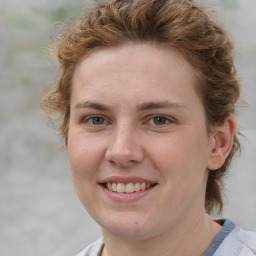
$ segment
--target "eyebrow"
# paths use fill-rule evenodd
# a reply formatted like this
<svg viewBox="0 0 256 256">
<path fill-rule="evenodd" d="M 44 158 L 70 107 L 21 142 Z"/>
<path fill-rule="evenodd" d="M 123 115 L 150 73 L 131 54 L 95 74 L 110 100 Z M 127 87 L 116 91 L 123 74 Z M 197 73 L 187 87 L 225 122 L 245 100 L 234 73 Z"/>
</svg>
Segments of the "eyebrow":
<svg viewBox="0 0 256 256">
<path fill-rule="evenodd" d="M 74 107 L 74 109 L 88 108 L 102 111 L 106 111 L 110 109 L 106 106 L 102 104 L 94 102 L 78 102 Z"/>
<path fill-rule="evenodd" d="M 167 108 L 172 108 L 185 109 L 185 106 L 181 104 L 172 102 L 164 101 L 155 102 L 151 101 L 153 102 L 147 102 L 142 104 L 137 107 L 138 111 L 143 111 L 156 109 Z"/>
<path fill-rule="evenodd" d="M 137 111 L 140 112 L 156 109 L 168 108 L 185 109 L 185 106 L 181 104 L 177 103 L 170 102 L 166 101 L 149 101 L 151 102 L 146 102 L 138 106 L 137 107 Z M 85 102 L 78 102 L 74 107 L 74 109 L 81 109 L 86 108 L 98 110 L 103 111 L 107 111 L 110 109 L 105 105 L 100 103 L 87 101 Z"/>
</svg>

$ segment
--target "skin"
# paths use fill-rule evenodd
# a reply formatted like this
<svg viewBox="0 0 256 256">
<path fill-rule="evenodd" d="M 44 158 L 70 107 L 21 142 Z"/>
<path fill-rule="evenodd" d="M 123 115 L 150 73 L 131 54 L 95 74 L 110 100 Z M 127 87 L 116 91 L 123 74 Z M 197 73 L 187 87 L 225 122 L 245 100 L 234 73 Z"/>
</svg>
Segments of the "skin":
<svg viewBox="0 0 256 256">
<path fill-rule="evenodd" d="M 207 248 L 221 227 L 208 217 L 204 208 L 206 183 L 209 169 L 217 169 L 222 165 L 231 148 L 235 129 L 235 119 L 231 114 L 221 127 L 215 127 L 210 135 L 207 133 L 204 108 L 195 88 L 197 82 L 194 69 L 177 50 L 144 44 L 131 44 L 116 48 L 110 48 L 97 51 L 85 59 L 77 66 L 73 79 L 71 99 L 71 113 L 66 147 L 70 161 L 74 185 L 82 203 L 102 229 L 105 243 L 103 256 L 127 255 L 181 255 L 190 256 L 201 255 Z M 156 184 L 145 196 L 135 200 L 130 200 L 125 197 L 118 200 L 109 195 L 101 184 L 107 179 L 145 179 Z"/>
</svg>

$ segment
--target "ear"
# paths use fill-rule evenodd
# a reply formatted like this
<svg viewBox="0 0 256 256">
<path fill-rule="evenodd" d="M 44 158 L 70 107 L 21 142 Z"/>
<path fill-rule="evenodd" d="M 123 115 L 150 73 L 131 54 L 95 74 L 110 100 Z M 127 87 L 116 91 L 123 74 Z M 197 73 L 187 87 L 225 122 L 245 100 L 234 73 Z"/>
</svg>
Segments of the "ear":
<svg viewBox="0 0 256 256">
<path fill-rule="evenodd" d="M 213 131 L 210 136 L 210 153 L 209 158 L 207 164 L 207 168 L 210 170 L 214 170 L 218 169 L 223 165 L 231 150 L 233 145 L 233 141 L 236 129 L 236 121 L 234 115 L 230 113 L 221 126 L 218 126 L 214 127 Z"/>
</svg>

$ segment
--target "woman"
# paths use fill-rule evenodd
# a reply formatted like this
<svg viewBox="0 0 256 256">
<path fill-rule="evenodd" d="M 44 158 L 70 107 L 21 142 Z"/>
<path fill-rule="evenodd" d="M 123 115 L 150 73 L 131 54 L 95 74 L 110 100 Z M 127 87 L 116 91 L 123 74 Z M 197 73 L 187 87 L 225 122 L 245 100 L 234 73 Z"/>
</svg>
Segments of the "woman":
<svg viewBox="0 0 256 256">
<path fill-rule="evenodd" d="M 91 255 L 111 256 L 120 255 L 172 255 L 179 256 L 211 255 L 246 256 L 255 255 L 256 247 L 256 236 L 251 232 L 244 231 L 229 220 L 214 221 L 209 215 L 222 210 L 222 181 L 234 154 L 240 146 L 237 136 L 235 116 L 235 105 L 239 97 L 239 86 L 233 64 L 233 46 L 227 35 L 219 25 L 209 19 L 201 9 L 190 1 L 182 0 L 110 0 L 88 11 L 71 26 L 61 40 L 58 53 L 60 68 L 59 83 L 43 98 L 43 106 L 51 117 L 57 113 L 61 124 L 60 129 L 64 138 L 71 166 L 73 181 L 78 195 L 83 205 L 102 229 L 103 237 L 83 250 L 78 256 Z"/>
</svg>

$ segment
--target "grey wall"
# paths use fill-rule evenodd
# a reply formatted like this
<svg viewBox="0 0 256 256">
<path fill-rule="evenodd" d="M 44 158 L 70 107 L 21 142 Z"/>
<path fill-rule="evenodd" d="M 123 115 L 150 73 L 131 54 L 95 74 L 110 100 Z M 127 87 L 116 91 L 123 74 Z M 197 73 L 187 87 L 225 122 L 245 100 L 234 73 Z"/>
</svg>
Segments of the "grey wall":
<svg viewBox="0 0 256 256">
<path fill-rule="evenodd" d="M 46 51 L 48 40 L 54 37 L 62 25 L 54 22 L 63 21 L 68 17 L 79 14 L 82 7 L 86 5 L 87 1 L 50 0 L 40 1 L 25 0 L 21 1 L 15 0 L 8 1 L 0 0 L 0 155 L 0 256 L 24 255 L 43 256 L 47 255 L 56 256 L 64 256 L 73 255 L 91 241 L 99 236 L 100 230 L 83 209 L 75 194 L 72 184 L 67 157 L 61 141 L 51 128 L 47 127 L 45 117 L 38 106 L 42 95 L 54 82 L 55 66 L 47 60 Z M 255 168 L 256 150 L 256 14 L 256 0 L 206 0 L 197 2 L 210 7 L 209 11 L 216 10 L 215 17 L 229 32 L 237 48 L 236 57 L 237 68 L 242 85 L 242 96 L 249 103 L 249 107 L 241 109 L 238 120 L 241 131 L 246 137 L 242 139 L 244 149 L 240 158 L 235 161 L 226 180 L 226 206 L 222 217 L 229 217 L 243 227 L 256 230 L 256 172 Z"/>
</svg>

